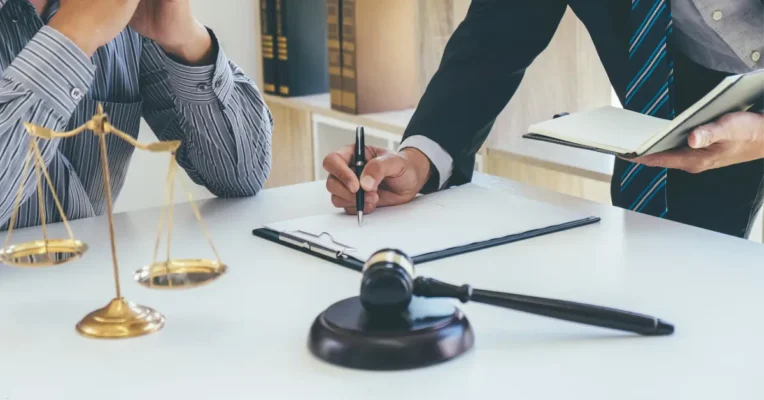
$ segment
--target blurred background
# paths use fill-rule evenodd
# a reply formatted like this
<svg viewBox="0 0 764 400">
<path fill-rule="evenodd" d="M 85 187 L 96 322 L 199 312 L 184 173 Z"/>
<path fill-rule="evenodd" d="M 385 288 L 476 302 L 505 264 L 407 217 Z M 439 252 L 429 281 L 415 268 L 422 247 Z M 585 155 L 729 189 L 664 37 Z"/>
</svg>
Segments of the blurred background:
<svg viewBox="0 0 764 400">
<path fill-rule="evenodd" d="M 363 124 L 367 129 L 367 144 L 396 148 L 421 94 L 436 70 L 448 39 L 466 14 L 471 0 L 192 0 L 196 16 L 215 32 L 228 56 L 256 81 L 274 117 L 273 168 L 266 187 L 276 187 L 327 178 L 320 164 L 326 154 L 352 142 L 355 127 Z M 569 9 L 550 44 L 529 69 L 523 84 L 498 118 L 479 156 L 475 170 L 598 202 L 610 203 L 609 186 L 612 164 L 612 156 L 520 139 L 530 124 L 551 118 L 556 112 L 571 112 L 604 105 L 620 106 L 585 28 Z M 116 212 L 162 205 L 167 167 L 165 158 L 136 151 L 124 188 L 115 205 Z M 157 139 L 144 122 L 139 138 L 143 143 Z M 206 189 L 191 184 L 195 198 L 212 198 Z M 762 225 L 760 216 L 750 240 L 762 242 Z M 177 203 L 187 200 L 178 192 Z"/>
</svg>

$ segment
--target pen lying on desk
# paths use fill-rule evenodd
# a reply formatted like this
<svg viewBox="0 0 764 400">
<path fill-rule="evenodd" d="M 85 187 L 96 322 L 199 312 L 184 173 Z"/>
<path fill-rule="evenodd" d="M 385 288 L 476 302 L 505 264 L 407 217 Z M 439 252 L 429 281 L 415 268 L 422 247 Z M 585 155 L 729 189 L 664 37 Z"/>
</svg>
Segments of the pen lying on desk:
<svg viewBox="0 0 764 400">
<path fill-rule="evenodd" d="M 364 191 L 360 184 L 360 178 L 366 164 L 365 153 L 364 128 L 360 125 L 356 130 L 355 147 L 354 168 L 356 175 L 359 180 L 359 188 L 356 194 L 356 201 L 358 224 L 362 226 L 363 214 L 365 199 Z"/>
</svg>

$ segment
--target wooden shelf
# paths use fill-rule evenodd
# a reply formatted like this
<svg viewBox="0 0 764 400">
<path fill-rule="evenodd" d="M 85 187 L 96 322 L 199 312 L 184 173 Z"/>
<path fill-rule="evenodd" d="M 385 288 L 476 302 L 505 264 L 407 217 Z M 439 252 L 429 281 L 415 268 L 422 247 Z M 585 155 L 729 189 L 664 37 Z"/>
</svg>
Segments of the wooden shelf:
<svg viewBox="0 0 764 400">
<path fill-rule="evenodd" d="M 355 115 L 331 109 L 330 97 L 328 93 L 322 94 L 299 97 L 285 97 L 270 95 L 265 95 L 264 97 L 267 104 L 276 104 L 309 112 L 344 121 L 355 125 L 359 125 L 402 136 L 405 129 L 415 110 L 411 109 L 374 114 Z"/>
<path fill-rule="evenodd" d="M 506 148 L 499 148 L 495 149 L 514 157 L 521 158 L 525 162 L 538 166 L 602 181 L 609 181 L 612 162 L 612 157 L 602 154 L 517 138 Z M 299 97 L 285 97 L 270 95 L 265 95 L 266 104 L 275 104 L 337 120 L 354 126 L 362 125 L 370 129 L 380 131 L 392 135 L 402 136 L 415 110 L 410 109 L 373 114 L 354 115 L 331 109 L 329 93 Z"/>
</svg>

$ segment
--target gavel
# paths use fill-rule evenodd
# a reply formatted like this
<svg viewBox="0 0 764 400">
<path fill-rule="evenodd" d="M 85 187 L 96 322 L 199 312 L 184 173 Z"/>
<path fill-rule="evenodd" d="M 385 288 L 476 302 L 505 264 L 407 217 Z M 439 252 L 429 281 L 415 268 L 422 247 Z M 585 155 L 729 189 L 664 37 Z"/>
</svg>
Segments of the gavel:
<svg viewBox="0 0 764 400">
<path fill-rule="evenodd" d="M 647 336 L 663 336 L 673 334 L 675 326 L 658 318 L 641 314 L 593 305 L 568 301 L 477 289 L 466 284 L 458 286 L 442 282 L 432 278 L 416 276 L 414 262 L 402 251 L 394 249 L 383 249 L 374 253 L 363 266 L 360 293 L 360 300 L 363 307 L 370 315 L 389 315 L 405 312 L 414 296 L 426 298 L 453 298 L 465 303 L 471 301 L 572 322 L 635 333 Z"/>
</svg>

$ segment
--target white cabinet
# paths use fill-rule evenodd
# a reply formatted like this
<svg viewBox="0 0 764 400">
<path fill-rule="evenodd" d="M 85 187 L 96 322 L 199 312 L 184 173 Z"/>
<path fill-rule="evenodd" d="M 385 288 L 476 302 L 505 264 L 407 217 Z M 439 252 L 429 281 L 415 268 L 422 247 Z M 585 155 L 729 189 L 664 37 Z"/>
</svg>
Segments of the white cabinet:
<svg viewBox="0 0 764 400">
<path fill-rule="evenodd" d="M 327 178 L 327 174 L 322 165 L 324 158 L 331 153 L 345 146 L 355 144 L 355 132 L 357 125 L 347 121 L 315 113 L 312 116 L 312 134 L 314 155 L 313 159 L 314 165 L 314 179 L 323 180 Z M 401 134 L 390 132 L 371 127 L 364 126 L 366 145 L 380 147 L 395 151 L 400 146 Z M 479 154 L 476 159 L 476 171 L 483 172 L 483 156 Z"/>
</svg>

